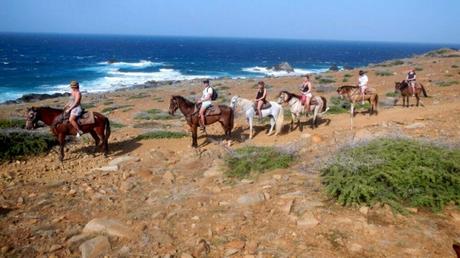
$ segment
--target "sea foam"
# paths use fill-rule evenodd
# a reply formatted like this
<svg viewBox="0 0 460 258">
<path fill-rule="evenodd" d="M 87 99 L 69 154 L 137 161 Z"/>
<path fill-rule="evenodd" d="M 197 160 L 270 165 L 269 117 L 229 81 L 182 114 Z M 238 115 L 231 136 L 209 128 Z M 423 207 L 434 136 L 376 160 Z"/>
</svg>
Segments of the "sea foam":
<svg viewBox="0 0 460 258">
<path fill-rule="evenodd" d="M 295 76 L 307 74 L 318 73 L 324 72 L 328 70 L 329 69 L 322 68 L 324 69 L 303 69 L 295 68 L 293 72 L 281 71 L 276 71 L 272 69 L 264 67 L 256 66 L 254 67 L 243 68 L 242 71 L 252 73 L 256 73 L 267 76 L 281 77 L 284 76 Z"/>
</svg>

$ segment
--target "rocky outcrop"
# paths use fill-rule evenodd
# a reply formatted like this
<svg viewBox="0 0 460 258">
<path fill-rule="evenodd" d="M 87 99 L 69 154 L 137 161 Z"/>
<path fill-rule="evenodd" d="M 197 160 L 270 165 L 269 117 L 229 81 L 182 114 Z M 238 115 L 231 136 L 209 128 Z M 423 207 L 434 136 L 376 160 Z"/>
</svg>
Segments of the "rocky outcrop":
<svg viewBox="0 0 460 258">
<path fill-rule="evenodd" d="M 335 64 L 333 64 L 329 69 L 329 71 L 339 71 L 340 70 L 338 66 Z"/>
<path fill-rule="evenodd" d="M 294 72 L 294 70 L 291 65 L 287 62 L 283 62 L 281 63 L 276 65 L 268 69 L 270 69 L 276 71 L 285 71 L 289 73 L 290 72 Z"/>
</svg>

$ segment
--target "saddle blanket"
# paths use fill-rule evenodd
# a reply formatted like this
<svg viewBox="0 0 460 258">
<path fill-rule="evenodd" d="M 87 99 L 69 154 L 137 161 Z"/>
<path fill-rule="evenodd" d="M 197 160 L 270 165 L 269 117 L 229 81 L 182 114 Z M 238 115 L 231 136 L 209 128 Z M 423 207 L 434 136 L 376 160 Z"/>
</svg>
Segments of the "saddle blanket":
<svg viewBox="0 0 460 258">
<path fill-rule="evenodd" d="M 221 110 L 218 105 L 212 105 L 206 109 L 205 114 L 207 116 L 219 115 L 221 114 Z"/>
<path fill-rule="evenodd" d="M 81 125 L 95 124 L 95 120 L 94 113 L 90 111 L 84 113 L 79 117 L 78 122 Z"/>
</svg>

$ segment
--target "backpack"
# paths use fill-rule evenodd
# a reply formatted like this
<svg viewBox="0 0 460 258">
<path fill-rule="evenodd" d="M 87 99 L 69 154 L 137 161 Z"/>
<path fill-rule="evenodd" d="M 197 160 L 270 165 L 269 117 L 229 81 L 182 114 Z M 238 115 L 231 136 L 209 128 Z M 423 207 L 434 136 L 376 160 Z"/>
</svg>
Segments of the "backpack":
<svg viewBox="0 0 460 258">
<path fill-rule="evenodd" d="M 214 101 L 218 98 L 218 94 L 216 90 L 215 89 L 211 87 L 212 91 L 211 100 Z"/>
</svg>

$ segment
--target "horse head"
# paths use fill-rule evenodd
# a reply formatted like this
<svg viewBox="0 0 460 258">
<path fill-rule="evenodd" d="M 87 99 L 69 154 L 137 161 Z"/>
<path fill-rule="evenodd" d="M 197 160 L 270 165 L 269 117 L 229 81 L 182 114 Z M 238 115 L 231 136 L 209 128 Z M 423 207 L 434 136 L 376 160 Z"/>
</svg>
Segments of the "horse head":
<svg viewBox="0 0 460 258">
<path fill-rule="evenodd" d="M 285 103 L 289 101 L 289 96 L 288 92 L 283 90 L 284 91 L 281 91 L 278 95 L 278 99 L 277 103 L 280 104 L 281 104 Z"/>
<path fill-rule="evenodd" d="M 236 95 L 234 96 L 233 96 L 231 100 L 230 105 L 231 106 L 233 110 L 235 110 L 237 106 L 239 98 L 240 98 L 240 97 Z"/>
<path fill-rule="evenodd" d="M 178 108 L 179 108 L 178 97 L 179 96 L 172 96 L 170 100 L 169 112 L 167 112 L 171 115 L 174 115 Z"/>
<path fill-rule="evenodd" d="M 39 120 L 38 110 L 36 107 L 27 108 L 25 119 L 26 119 L 26 121 L 25 128 L 28 130 L 36 129 L 37 128 L 37 124 Z"/>
</svg>

